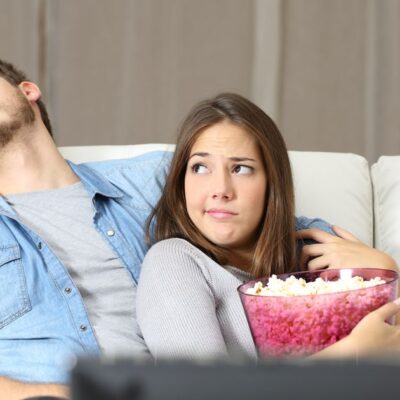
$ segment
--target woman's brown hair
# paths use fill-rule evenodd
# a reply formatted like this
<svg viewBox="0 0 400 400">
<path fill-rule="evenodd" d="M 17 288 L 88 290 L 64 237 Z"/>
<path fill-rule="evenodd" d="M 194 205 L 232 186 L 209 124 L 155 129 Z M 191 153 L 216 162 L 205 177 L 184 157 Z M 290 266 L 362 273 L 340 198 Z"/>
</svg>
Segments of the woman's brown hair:
<svg viewBox="0 0 400 400">
<path fill-rule="evenodd" d="M 281 134 L 272 119 L 257 106 L 245 98 L 236 94 L 225 93 L 199 103 L 191 110 L 181 126 L 176 147 L 163 193 L 149 220 L 147 235 L 150 236 L 150 222 L 156 220 L 154 233 L 155 241 L 176 237 L 185 239 L 203 251 L 221 265 L 227 264 L 229 251 L 209 241 L 195 226 L 187 213 L 184 184 L 187 165 L 192 147 L 199 136 L 204 130 L 215 124 L 227 121 L 244 129 L 256 139 L 262 155 L 267 178 L 267 190 L 264 217 L 260 222 L 258 239 L 255 244 L 250 272 L 256 277 L 289 272 L 295 269 L 296 259 L 295 236 L 294 195 L 292 175 L 286 146 Z"/>
</svg>

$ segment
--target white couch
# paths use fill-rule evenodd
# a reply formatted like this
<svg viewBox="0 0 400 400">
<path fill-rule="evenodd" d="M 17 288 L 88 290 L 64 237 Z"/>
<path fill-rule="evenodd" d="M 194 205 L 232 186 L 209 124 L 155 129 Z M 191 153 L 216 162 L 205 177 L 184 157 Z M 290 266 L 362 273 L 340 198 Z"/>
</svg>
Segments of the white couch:
<svg viewBox="0 0 400 400">
<path fill-rule="evenodd" d="M 291 151 L 290 155 L 294 177 L 296 193 L 296 214 L 311 217 L 320 217 L 330 222 L 349 230 L 365 243 L 372 245 L 392 255 L 400 266 L 400 156 L 382 157 L 370 168 L 366 159 L 358 155 L 341 153 L 315 152 L 307 152 Z M 101 160 L 126 158 L 156 150 L 174 150 L 174 145 L 158 144 L 144 144 L 142 145 L 62 147 L 60 149 L 64 157 L 76 163 Z"/>
</svg>

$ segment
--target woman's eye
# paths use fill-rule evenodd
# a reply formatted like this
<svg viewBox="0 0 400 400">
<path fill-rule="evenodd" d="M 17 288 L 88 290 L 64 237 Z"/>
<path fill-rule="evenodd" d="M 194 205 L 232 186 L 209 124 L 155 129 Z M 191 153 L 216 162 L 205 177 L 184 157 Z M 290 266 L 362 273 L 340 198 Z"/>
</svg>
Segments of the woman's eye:
<svg viewBox="0 0 400 400">
<path fill-rule="evenodd" d="M 199 174 L 204 174 L 208 172 L 208 171 L 207 167 L 201 164 L 194 164 L 191 168 L 194 173 Z"/>
<path fill-rule="evenodd" d="M 253 172 L 253 168 L 248 166 L 242 165 L 238 165 L 233 168 L 233 172 L 236 174 L 251 174 Z"/>
</svg>

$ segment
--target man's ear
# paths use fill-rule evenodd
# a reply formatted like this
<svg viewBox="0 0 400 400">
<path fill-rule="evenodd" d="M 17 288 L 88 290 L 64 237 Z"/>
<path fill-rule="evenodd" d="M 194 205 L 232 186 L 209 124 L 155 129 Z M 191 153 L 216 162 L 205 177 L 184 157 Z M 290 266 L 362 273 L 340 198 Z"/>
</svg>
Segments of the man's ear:
<svg viewBox="0 0 400 400">
<path fill-rule="evenodd" d="M 39 88 L 35 83 L 28 81 L 22 81 L 18 86 L 29 102 L 37 102 L 41 97 L 41 92 Z"/>
</svg>

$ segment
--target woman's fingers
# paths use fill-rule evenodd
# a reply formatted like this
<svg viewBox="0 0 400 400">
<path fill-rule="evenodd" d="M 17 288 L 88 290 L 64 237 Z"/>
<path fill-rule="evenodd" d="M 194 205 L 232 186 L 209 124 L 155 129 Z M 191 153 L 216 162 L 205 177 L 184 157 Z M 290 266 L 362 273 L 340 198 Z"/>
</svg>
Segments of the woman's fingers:
<svg viewBox="0 0 400 400">
<path fill-rule="evenodd" d="M 353 235 L 353 234 L 346 230 L 336 225 L 333 225 L 332 228 L 333 231 L 340 237 L 347 240 L 355 242 L 360 242 L 360 240 Z"/>
<path fill-rule="evenodd" d="M 320 243 L 326 243 L 331 242 L 336 238 L 335 236 L 324 231 L 319 229 L 313 228 L 311 229 L 305 229 L 297 231 L 296 234 L 297 239 L 301 240 L 310 239 Z"/>
<path fill-rule="evenodd" d="M 324 244 L 310 244 L 312 245 L 307 245 L 303 246 L 303 252 L 308 258 L 312 257 L 316 257 L 326 253 L 327 249 L 327 246 Z"/>
<path fill-rule="evenodd" d="M 308 265 L 310 258 L 318 257 L 325 253 L 324 245 L 322 244 L 313 244 L 311 245 L 307 245 L 303 246 L 299 262 L 300 262 L 300 267 L 305 270 Z"/>
<path fill-rule="evenodd" d="M 353 234 L 346 230 L 336 225 L 332 225 L 332 230 L 336 233 L 337 237 L 331 234 L 322 230 L 314 228 L 310 229 L 306 229 L 300 230 L 296 232 L 297 239 L 303 240 L 308 239 L 314 240 L 321 243 L 325 243 L 334 242 L 338 237 L 347 240 L 354 242 L 360 242 L 360 240 L 353 235 Z"/>
<path fill-rule="evenodd" d="M 320 270 L 330 266 L 329 258 L 325 256 L 321 256 L 310 260 L 307 264 L 307 269 L 310 271 Z"/>
<path fill-rule="evenodd" d="M 379 320 L 385 321 L 396 315 L 396 314 L 400 312 L 400 298 L 399 298 L 394 301 L 386 304 L 374 311 L 375 316 L 378 316 Z"/>
<path fill-rule="evenodd" d="M 353 235 L 349 232 L 337 226 L 332 226 L 333 230 L 338 236 L 333 235 L 319 229 L 311 229 L 301 230 L 297 232 L 297 238 L 301 240 L 313 240 L 318 244 L 306 244 L 303 246 L 300 258 L 300 265 L 302 269 L 306 269 L 313 270 L 326 267 L 333 268 L 358 267 L 361 265 L 366 266 L 374 264 L 380 265 L 384 262 L 383 257 L 379 257 L 377 261 L 373 261 L 378 257 L 378 252 L 372 250 L 361 242 Z"/>
</svg>

